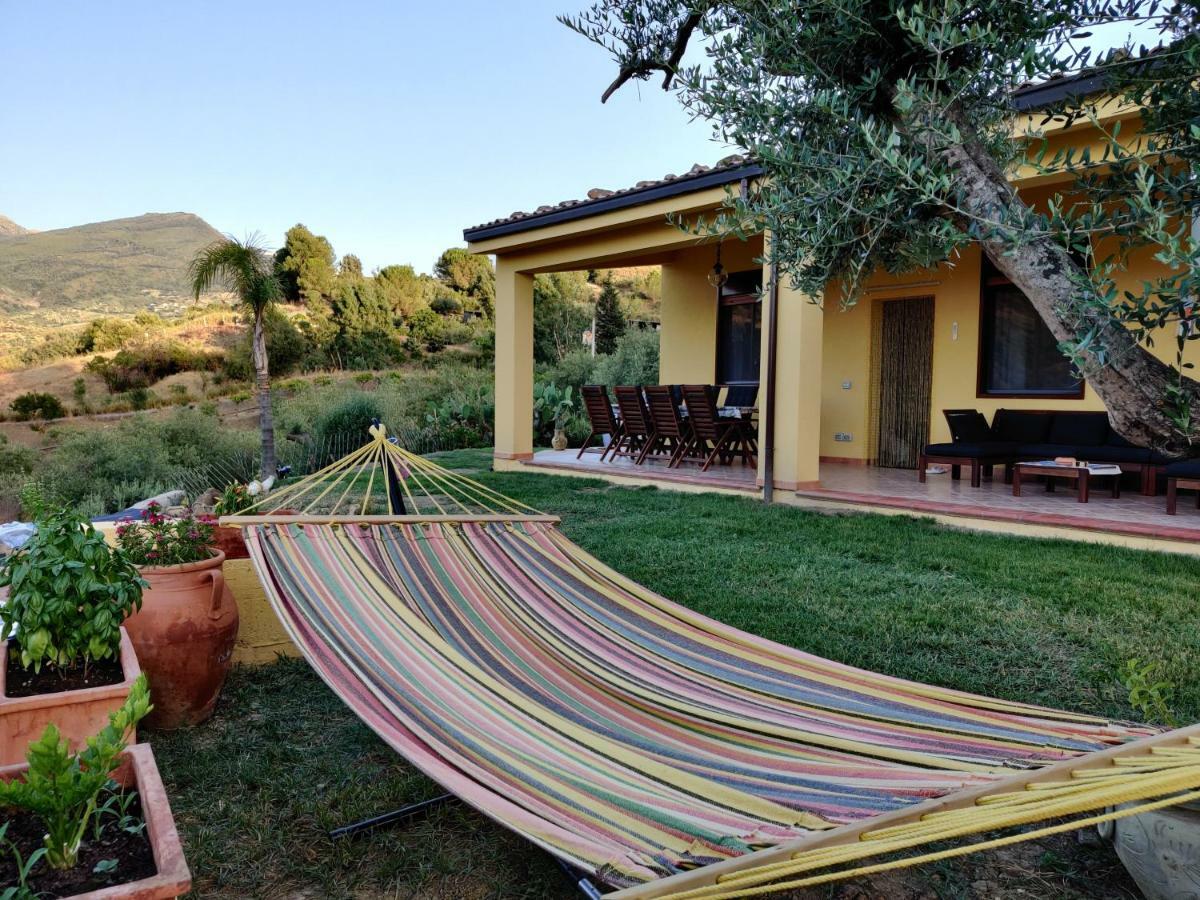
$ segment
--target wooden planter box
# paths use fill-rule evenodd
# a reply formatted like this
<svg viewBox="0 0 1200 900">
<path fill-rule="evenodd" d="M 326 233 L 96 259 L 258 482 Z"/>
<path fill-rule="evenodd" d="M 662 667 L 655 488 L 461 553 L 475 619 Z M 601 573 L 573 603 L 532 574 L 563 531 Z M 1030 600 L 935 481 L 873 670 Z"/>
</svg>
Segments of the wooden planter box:
<svg viewBox="0 0 1200 900">
<path fill-rule="evenodd" d="M 165 900 L 181 896 L 191 889 L 191 879 L 168 800 L 150 745 L 134 744 L 125 751 L 123 764 L 116 777 L 125 787 L 133 787 L 138 791 L 157 873 L 149 877 L 73 896 L 70 900 Z M 0 767 L 0 779 L 11 780 L 25 771 L 28 766 L 22 765 Z"/>
<path fill-rule="evenodd" d="M 7 641 L 0 643 L 0 714 L 0 767 L 24 763 L 28 745 L 40 737 L 48 724 L 53 722 L 74 750 L 84 745 L 88 737 L 97 733 L 107 724 L 109 715 L 123 704 L 141 671 L 134 649 L 126 630 L 121 627 L 120 658 L 124 679 L 116 684 L 22 697 L 8 697 L 6 693 Z"/>
</svg>

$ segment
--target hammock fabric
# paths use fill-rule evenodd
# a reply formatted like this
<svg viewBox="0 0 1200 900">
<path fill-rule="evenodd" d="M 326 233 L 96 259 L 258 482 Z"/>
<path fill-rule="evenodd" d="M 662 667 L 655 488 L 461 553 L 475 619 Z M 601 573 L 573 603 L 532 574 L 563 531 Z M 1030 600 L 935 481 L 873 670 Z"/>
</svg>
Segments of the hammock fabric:
<svg viewBox="0 0 1200 900">
<path fill-rule="evenodd" d="M 960 849 L 860 865 L 863 859 L 913 850 L 946 838 L 988 832 L 1136 801 L 1180 802 L 1179 792 L 1200 789 L 1200 745 L 1195 730 L 1158 735 L 1152 729 L 937 688 L 845 666 L 733 629 L 664 599 L 610 569 L 565 538 L 548 517 L 528 514 L 512 501 L 499 512 L 447 515 L 455 497 L 497 504 L 490 489 L 384 443 L 381 430 L 372 446 L 406 478 L 430 488 L 409 498 L 433 497 L 440 512 L 399 517 L 231 517 L 227 523 L 244 525 L 250 554 L 269 598 L 297 645 L 321 676 L 370 727 L 421 770 L 480 811 L 629 896 L 743 897 L 964 852 Z M 315 480 L 326 485 L 335 468 Z"/>
</svg>

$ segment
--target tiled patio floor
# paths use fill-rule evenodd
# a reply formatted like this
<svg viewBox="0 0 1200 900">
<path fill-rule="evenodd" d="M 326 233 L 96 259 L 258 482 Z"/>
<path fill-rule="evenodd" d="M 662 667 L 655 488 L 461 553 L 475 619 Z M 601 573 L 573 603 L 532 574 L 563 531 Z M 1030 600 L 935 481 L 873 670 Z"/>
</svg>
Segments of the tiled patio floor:
<svg viewBox="0 0 1200 900">
<path fill-rule="evenodd" d="M 906 510 L 913 512 L 987 519 L 995 521 L 1129 535 L 1174 541 L 1200 542 L 1200 511 L 1195 507 L 1194 493 L 1181 494 L 1178 516 L 1167 516 L 1164 496 L 1146 497 L 1139 494 L 1135 476 L 1126 476 L 1120 499 L 1111 498 L 1107 478 L 1093 483 L 1088 504 L 1078 504 L 1073 484 L 1058 480 L 1055 493 L 1046 493 L 1040 482 L 1025 482 L 1021 497 L 1013 497 L 1011 485 L 1004 484 L 998 468 L 995 481 L 984 481 L 980 488 L 971 488 L 968 478 L 956 482 L 947 474 L 929 476 L 925 485 L 918 482 L 915 471 L 839 464 L 821 464 L 820 488 L 797 492 L 797 498 Z M 754 470 L 739 465 L 717 466 L 702 474 L 695 464 L 669 470 L 663 462 L 651 461 L 636 467 L 627 459 L 601 463 L 598 453 L 586 453 L 577 461 L 576 450 L 538 452 L 529 465 L 567 471 L 715 489 L 758 494 Z"/>
</svg>

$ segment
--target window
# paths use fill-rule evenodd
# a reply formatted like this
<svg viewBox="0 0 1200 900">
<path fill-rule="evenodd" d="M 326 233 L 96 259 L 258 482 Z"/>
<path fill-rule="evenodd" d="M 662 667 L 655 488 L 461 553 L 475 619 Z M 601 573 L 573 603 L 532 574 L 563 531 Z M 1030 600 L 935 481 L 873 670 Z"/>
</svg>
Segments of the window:
<svg viewBox="0 0 1200 900">
<path fill-rule="evenodd" d="M 717 355 L 717 384 L 758 384 L 760 371 L 762 269 L 731 273 L 727 282 L 718 290 Z"/>
<path fill-rule="evenodd" d="M 978 392 L 979 396 L 1082 398 L 1084 383 L 1078 379 L 1069 361 L 1058 348 L 1057 341 L 1024 294 L 996 271 L 985 264 L 981 300 L 980 356 Z"/>
</svg>

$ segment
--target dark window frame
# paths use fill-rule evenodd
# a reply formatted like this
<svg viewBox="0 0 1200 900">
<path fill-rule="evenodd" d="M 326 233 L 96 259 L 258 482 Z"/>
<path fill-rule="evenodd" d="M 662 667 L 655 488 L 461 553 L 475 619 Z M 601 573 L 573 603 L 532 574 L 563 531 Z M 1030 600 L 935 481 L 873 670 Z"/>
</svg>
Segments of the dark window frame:
<svg viewBox="0 0 1200 900">
<path fill-rule="evenodd" d="M 978 399 L 1021 399 L 1080 400 L 1085 398 L 1086 381 L 1079 379 L 1077 389 L 1068 391 L 1052 389 L 1044 390 L 999 391 L 987 389 L 993 323 L 991 313 L 992 296 L 989 288 L 1011 288 L 1013 283 L 985 261 L 982 270 L 979 297 L 979 320 L 977 354 L 977 372 L 976 395 Z"/>
</svg>

